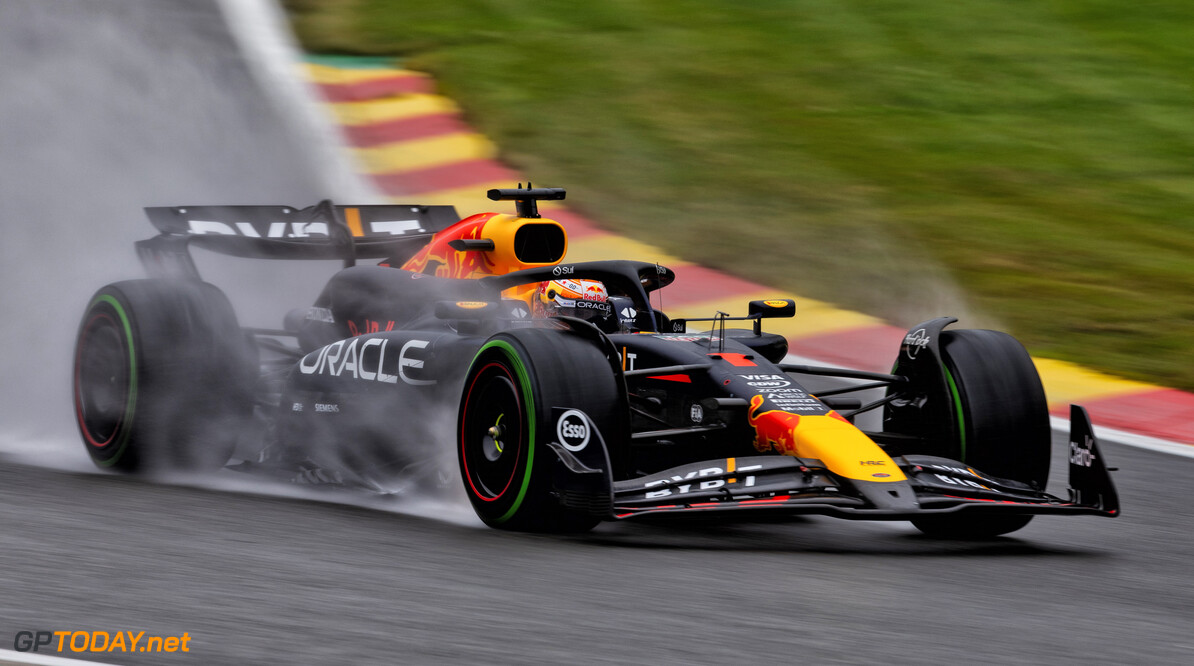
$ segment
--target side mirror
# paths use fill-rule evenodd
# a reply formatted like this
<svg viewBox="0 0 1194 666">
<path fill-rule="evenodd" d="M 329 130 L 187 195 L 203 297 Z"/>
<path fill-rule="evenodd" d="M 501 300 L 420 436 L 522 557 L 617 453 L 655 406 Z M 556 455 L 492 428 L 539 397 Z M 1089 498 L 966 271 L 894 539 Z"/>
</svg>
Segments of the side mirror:
<svg viewBox="0 0 1194 666">
<path fill-rule="evenodd" d="M 765 318 L 790 318 L 795 316 L 795 302 L 791 299 L 768 299 L 748 302 L 748 318 L 754 319 L 754 332 L 757 336 L 762 334 L 761 320 Z"/>
</svg>

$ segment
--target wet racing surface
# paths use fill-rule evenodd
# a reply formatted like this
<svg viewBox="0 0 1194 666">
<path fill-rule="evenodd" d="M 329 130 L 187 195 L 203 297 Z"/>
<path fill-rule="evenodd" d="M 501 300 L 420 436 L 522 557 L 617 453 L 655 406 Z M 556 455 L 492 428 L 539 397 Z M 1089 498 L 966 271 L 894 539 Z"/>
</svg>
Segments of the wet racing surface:
<svg viewBox="0 0 1194 666">
<path fill-rule="evenodd" d="M 19 630 L 111 629 L 192 636 L 190 654 L 122 655 L 109 661 L 132 663 L 418 663 L 781 662 L 798 656 L 813 663 L 1182 663 L 1189 652 L 1194 588 L 1187 571 L 1194 546 L 1194 521 L 1180 490 L 1194 483 L 1194 461 L 1106 444 L 1126 510 L 1122 519 L 1042 517 L 1015 535 L 974 544 L 923 539 L 906 523 L 861 523 L 819 518 L 755 525 L 605 524 L 583 538 L 508 534 L 477 526 L 459 506 L 365 499 L 367 507 L 228 491 L 257 485 L 250 477 L 197 482 L 219 490 L 4 463 L 0 468 L 0 636 L 7 642 Z M 1066 443 L 1054 441 L 1057 469 Z M 451 521 L 431 519 L 442 510 Z"/>
<path fill-rule="evenodd" d="M 69 391 L 71 344 L 87 297 L 104 282 L 140 276 L 131 243 L 152 233 L 140 206 L 209 203 L 310 204 L 329 193 L 235 53 L 213 6 L 198 2 L 82 2 L 21 0 L 0 6 L 0 90 L 0 209 L 6 241 L 0 247 L 6 320 L 0 329 L 5 377 L 0 426 L 0 649 L 10 648 L 17 631 L 125 631 L 191 636 L 187 654 L 64 655 L 135 664 L 755 662 L 864 663 L 1186 663 L 1194 646 L 1189 630 L 1194 618 L 1194 526 L 1188 489 L 1194 486 L 1194 460 L 1104 444 L 1124 503 L 1123 518 L 1041 518 L 1011 537 L 974 544 L 923 539 L 907 524 L 856 523 L 823 518 L 754 525 L 616 524 L 579 538 L 510 534 L 484 529 L 459 505 L 370 498 L 248 493 L 257 481 L 232 474 L 168 484 L 92 472 L 71 423 Z M 225 283 L 265 286 L 272 306 L 308 305 L 322 281 L 274 264 L 215 271 Z M 278 313 L 249 311 L 266 319 L 242 323 L 275 327 Z M 1055 470 L 1063 470 L 1064 441 L 1055 440 Z"/>
</svg>

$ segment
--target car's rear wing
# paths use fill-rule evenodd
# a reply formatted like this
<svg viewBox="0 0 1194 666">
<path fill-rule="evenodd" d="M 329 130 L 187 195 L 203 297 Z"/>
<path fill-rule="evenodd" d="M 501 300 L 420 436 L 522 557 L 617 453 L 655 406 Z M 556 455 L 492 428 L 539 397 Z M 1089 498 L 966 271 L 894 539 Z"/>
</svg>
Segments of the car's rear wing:
<svg viewBox="0 0 1194 666">
<path fill-rule="evenodd" d="M 145 209 L 150 220 L 160 233 L 157 237 L 135 243 L 138 255 L 150 275 L 160 277 L 199 277 L 188 250 L 193 246 L 236 257 L 279 259 L 342 259 L 348 267 L 360 258 L 389 258 L 401 262 L 414 255 L 434 234 L 461 220 L 453 206 L 399 205 L 338 206 L 327 200 L 302 210 L 286 206 L 202 206 L 150 207 Z"/>
</svg>

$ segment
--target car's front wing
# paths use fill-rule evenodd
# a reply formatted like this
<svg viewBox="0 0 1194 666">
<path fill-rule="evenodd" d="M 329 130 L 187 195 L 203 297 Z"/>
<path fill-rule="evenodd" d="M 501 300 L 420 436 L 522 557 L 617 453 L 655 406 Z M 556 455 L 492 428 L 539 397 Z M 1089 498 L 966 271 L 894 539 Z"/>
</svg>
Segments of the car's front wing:
<svg viewBox="0 0 1194 666">
<path fill-rule="evenodd" d="M 1118 497 L 1083 409 L 1073 408 L 1069 463 L 1070 490 L 1067 498 L 1057 497 L 1019 482 L 992 477 L 954 460 L 927 456 L 906 456 L 893 459 L 907 479 L 864 481 L 835 476 L 820 461 L 780 456 L 758 456 L 720 459 L 685 465 L 655 474 L 612 484 L 612 508 L 608 518 L 623 519 L 661 513 L 748 511 L 793 514 L 822 514 L 845 518 L 873 520 L 906 520 L 930 515 L 964 513 L 1119 515 Z"/>
</svg>

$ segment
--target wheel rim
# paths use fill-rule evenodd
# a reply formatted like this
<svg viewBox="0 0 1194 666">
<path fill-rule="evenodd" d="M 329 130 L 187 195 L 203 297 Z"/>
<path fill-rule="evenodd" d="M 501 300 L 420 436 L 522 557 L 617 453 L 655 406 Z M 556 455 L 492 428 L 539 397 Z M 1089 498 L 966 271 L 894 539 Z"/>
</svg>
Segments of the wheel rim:
<svg viewBox="0 0 1194 666">
<path fill-rule="evenodd" d="M 117 322 L 107 313 L 97 313 L 89 320 L 81 334 L 76 362 L 76 406 L 83 436 L 89 445 L 103 449 L 112 444 L 124 423 L 129 401 L 131 375 L 126 343 Z"/>
<path fill-rule="evenodd" d="M 488 363 L 476 374 L 467 389 L 461 434 L 462 457 L 466 480 L 476 498 L 489 502 L 499 500 L 511 487 L 520 467 L 525 433 L 522 400 L 511 371 L 500 363 Z"/>
</svg>

